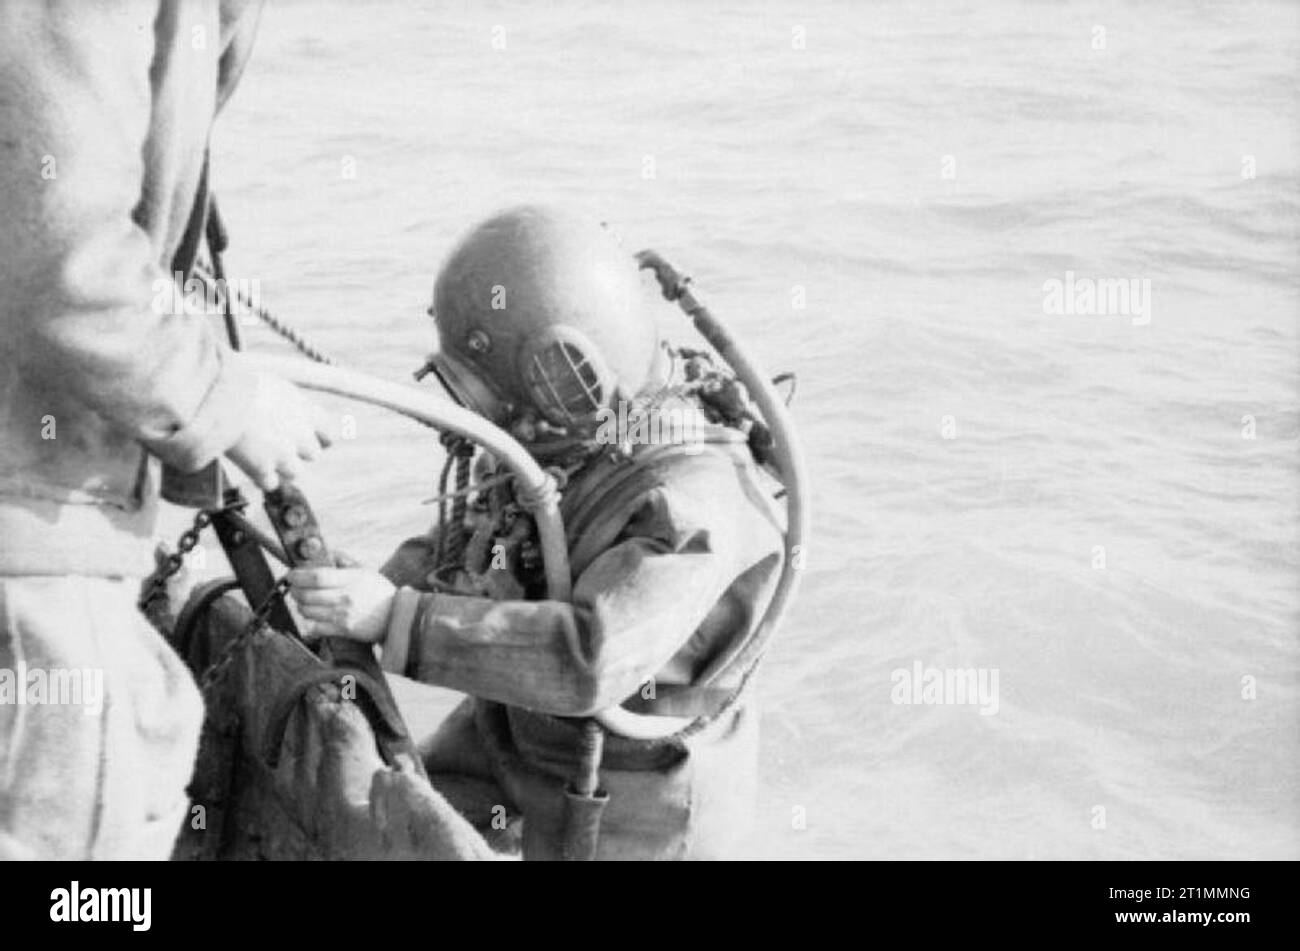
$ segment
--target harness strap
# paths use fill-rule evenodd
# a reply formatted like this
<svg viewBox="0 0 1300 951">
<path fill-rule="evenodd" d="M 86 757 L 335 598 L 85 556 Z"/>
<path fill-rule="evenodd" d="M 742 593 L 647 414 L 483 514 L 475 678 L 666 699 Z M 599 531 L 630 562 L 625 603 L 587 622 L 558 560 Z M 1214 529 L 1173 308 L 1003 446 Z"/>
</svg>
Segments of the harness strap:
<svg viewBox="0 0 1300 951">
<path fill-rule="evenodd" d="M 309 676 L 303 687 L 337 678 L 340 672 L 354 676 L 359 689 L 356 700 L 375 732 L 378 747 L 387 764 L 392 765 L 399 754 L 407 754 L 419 764 L 410 735 L 372 648 L 347 638 L 326 638 L 320 649 L 321 670 Z M 264 496 L 264 508 L 292 565 L 332 566 L 336 562 L 324 543 L 314 513 L 302 492 L 290 481 Z M 301 697 L 301 691 L 290 691 L 295 704 Z M 278 754 L 279 736 L 274 737 Z"/>
<path fill-rule="evenodd" d="M 252 607 L 263 604 L 275 589 L 276 582 L 262 549 L 255 538 L 245 532 L 223 511 L 212 515 L 212 526 L 241 589 Z M 278 599 L 270 605 L 267 622 L 277 630 L 296 639 L 300 636 L 295 623 L 283 600 Z M 230 492 L 232 497 L 239 491 L 235 489 Z"/>
<path fill-rule="evenodd" d="M 208 186 L 210 157 L 209 152 L 205 151 L 193 205 L 183 233 L 170 263 L 172 274 L 178 273 L 188 277 L 196 261 L 200 244 L 204 239 L 209 205 L 209 190 Z"/>
</svg>

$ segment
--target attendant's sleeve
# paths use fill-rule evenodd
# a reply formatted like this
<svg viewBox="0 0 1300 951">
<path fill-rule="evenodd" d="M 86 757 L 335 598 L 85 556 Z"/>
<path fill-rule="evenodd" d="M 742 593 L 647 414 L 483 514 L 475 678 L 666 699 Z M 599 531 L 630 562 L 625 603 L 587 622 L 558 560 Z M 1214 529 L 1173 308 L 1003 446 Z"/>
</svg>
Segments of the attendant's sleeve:
<svg viewBox="0 0 1300 951">
<path fill-rule="evenodd" d="M 39 368 L 39 374 L 176 467 L 197 469 L 233 445 L 241 435 L 252 390 L 247 372 L 219 344 L 210 320 L 173 311 L 169 276 L 156 264 L 165 254 L 132 219 L 147 174 L 142 156 L 153 109 L 170 107 L 153 101 L 150 79 L 158 4 L 115 4 L 74 0 L 0 3 L 0 299 L 6 332 L 0 344 L 13 366 Z M 183 107 L 215 108 L 215 82 L 211 99 L 196 98 Z"/>
<path fill-rule="evenodd" d="M 504 601 L 438 594 L 421 594 L 411 642 L 416 678 L 479 697 L 559 715 L 584 716 L 620 703 L 654 675 L 687 642 L 738 575 L 737 518 L 742 517 L 735 487 L 712 477 L 654 489 L 642 497 L 618 542 L 593 561 L 576 581 L 572 601 Z"/>
</svg>

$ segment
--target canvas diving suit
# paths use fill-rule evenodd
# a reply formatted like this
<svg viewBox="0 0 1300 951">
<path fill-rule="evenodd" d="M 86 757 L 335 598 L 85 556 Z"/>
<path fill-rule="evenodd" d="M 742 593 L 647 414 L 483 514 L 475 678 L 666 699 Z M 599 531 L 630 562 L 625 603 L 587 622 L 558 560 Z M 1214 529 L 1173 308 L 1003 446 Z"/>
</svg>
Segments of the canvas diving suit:
<svg viewBox="0 0 1300 951">
<path fill-rule="evenodd" d="M 611 456 L 574 474 L 562 498 L 574 585 L 571 604 L 549 600 L 504 600 L 430 592 L 437 531 L 404 543 L 382 570 L 398 587 L 383 659 L 385 668 L 470 695 L 424 746 L 433 784 L 472 821 L 484 827 L 505 811 L 522 813 L 524 859 L 561 858 L 565 836 L 564 792 L 578 764 L 582 717 L 619 703 L 638 712 L 702 717 L 691 736 L 653 742 L 606 736 L 599 783 L 609 797 L 600 824 L 596 859 L 699 859 L 728 857 L 750 828 L 757 769 L 757 714 L 743 668 L 718 661 L 755 631 L 782 568 L 782 527 L 743 443 L 721 441 L 692 446 L 641 446 L 627 460 Z M 391 624 L 410 627 L 395 638 Z"/>
</svg>

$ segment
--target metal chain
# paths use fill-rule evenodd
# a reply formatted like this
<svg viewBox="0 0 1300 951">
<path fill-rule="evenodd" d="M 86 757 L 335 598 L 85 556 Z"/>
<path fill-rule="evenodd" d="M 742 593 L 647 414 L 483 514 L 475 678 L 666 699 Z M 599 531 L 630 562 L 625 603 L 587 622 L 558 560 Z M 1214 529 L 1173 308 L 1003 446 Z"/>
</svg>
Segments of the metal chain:
<svg viewBox="0 0 1300 951">
<path fill-rule="evenodd" d="M 252 618 L 242 631 L 230 640 L 217 660 L 205 671 L 200 680 L 200 688 L 204 693 L 223 676 L 231 665 L 237 653 L 251 636 L 267 624 L 267 617 L 276 604 L 281 601 L 291 586 L 287 576 L 279 579 L 272 590 L 254 612 Z"/>
<path fill-rule="evenodd" d="M 210 525 L 212 516 L 209 511 L 201 510 L 196 515 L 191 526 L 181 533 L 176 543 L 176 551 L 169 554 L 162 565 L 146 578 L 138 606 L 139 610 L 146 611 L 155 598 L 165 591 L 167 582 L 181 570 L 186 555 L 197 546 L 202 531 Z"/>
<path fill-rule="evenodd" d="M 181 533 L 176 544 L 176 551 L 168 555 L 164 562 L 145 582 L 145 588 L 138 605 L 143 612 L 165 589 L 167 582 L 181 570 L 186 555 L 198 545 L 203 530 L 210 526 L 214 515 L 228 511 L 242 510 L 248 503 L 242 501 L 216 510 L 201 510 L 196 514 L 190 527 Z M 218 660 L 205 671 L 200 680 L 200 688 L 205 691 L 217 681 L 229 667 L 239 649 L 257 629 L 265 625 L 270 612 L 291 588 L 287 576 L 279 579 L 266 598 L 256 609 L 248 625 L 228 643 Z"/>
</svg>

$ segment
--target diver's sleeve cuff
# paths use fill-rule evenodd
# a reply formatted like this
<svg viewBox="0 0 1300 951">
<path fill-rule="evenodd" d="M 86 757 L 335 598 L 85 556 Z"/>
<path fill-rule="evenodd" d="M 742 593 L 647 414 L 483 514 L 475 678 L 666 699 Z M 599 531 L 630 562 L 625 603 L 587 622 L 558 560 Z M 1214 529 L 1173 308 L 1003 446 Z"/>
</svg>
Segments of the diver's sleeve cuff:
<svg viewBox="0 0 1300 951">
<path fill-rule="evenodd" d="M 404 585 L 395 592 L 390 610 L 388 627 L 381 654 L 381 666 L 388 673 L 405 674 L 408 664 L 413 626 L 421 601 L 420 592 Z"/>
</svg>

